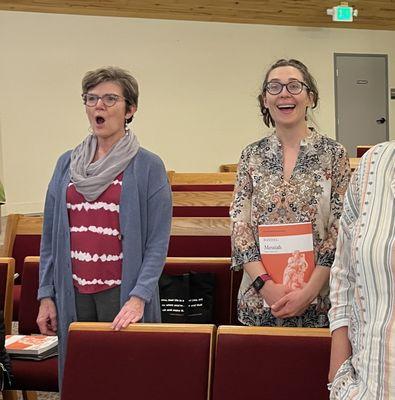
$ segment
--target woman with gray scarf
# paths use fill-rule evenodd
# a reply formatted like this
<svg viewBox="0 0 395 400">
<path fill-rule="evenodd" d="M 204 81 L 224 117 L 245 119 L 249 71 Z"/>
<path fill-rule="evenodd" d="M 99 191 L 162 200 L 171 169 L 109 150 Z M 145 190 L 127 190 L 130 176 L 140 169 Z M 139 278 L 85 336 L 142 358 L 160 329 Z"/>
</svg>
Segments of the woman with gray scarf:
<svg viewBox="0 0 395 400">
<path fill-rule="evenodd" d="M 141 147 L 136 137 L 128 128 L 137 109 L 138 99 L 138 88 L 136 80 L 126 71 L 119 68 L 111 67 L 88 72 L 82 82 L 82 96 L 92 133 L 78 146 L 60 157 L 47 191 L 40 256 L 40 281 L 38 295 L 40 306 L 37 322 L 42 334 L 59 336 L 59 377 L 61 383 L 69 323 L 76 321 L 92 321 L 111 322 L 113 330 L 119 330 L 131 323 L 141 322 L 160 322 L 160 308 L 158 282 L 166 257 L 171 225 L 171 193 L 164 166 L 159 157 Z"/>
</svg>

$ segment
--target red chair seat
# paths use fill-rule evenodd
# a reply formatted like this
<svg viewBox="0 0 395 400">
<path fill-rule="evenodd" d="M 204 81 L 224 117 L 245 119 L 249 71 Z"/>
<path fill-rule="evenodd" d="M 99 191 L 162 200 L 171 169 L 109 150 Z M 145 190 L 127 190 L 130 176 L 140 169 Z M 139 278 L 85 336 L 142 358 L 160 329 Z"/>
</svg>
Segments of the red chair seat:
<svg viewBox="0 0 395 400">
<path fill-rule="evenodd" d="M 58 357 L 53 357 L 48 359 L 39 361 L 27 360 L 12 359 L 12 368 L 15 379 L 14 389 L 18 390 L 29 390 L 42 391 L 57 392 L 59 391 L 58 384 L 58 369 L 57 365 L 58 361 Z"/>
</svg>

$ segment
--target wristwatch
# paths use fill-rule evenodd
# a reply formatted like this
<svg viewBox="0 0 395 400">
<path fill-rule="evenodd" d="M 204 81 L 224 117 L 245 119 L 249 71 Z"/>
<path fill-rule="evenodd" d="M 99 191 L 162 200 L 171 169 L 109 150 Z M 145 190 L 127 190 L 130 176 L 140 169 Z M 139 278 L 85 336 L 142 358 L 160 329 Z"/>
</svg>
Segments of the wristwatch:
<svg viewBox="0 0 395 400">
<path fill-rule="evenodd" d="M 271 276 L 268 274 L 263 274 L 259 276 L 252 282 L 252 287 L 258 292 L 259 292 L 268 280 L 272 280 Z"/>
</svg>

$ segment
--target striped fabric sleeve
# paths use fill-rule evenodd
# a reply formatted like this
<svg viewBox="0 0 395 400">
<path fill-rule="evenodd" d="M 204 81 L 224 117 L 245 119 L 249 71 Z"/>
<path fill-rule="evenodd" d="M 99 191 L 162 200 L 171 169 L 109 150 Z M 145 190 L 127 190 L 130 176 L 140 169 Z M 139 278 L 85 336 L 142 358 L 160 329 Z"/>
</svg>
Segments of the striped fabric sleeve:
<svg viewBox="0 0 395 400">
<path fill-rule="evenodd" d="M 358 187 L 359 189 L 358 174 L 356 170 L 352 178 L 345 197 L 343 213 L 340 222 L 336 253 L 334 263 L 331 269 L 330 282 L 330 294 L 331 308 L 329 312 L 330 328 L 331 332 L 343 326 L 348 326 L 352 300 L 354 295 L 355 280 L 354 261 L 351 256 L 351 252 L 354 232 L 354 225 L 358 217 L 359 212 Z"/>
</svg>

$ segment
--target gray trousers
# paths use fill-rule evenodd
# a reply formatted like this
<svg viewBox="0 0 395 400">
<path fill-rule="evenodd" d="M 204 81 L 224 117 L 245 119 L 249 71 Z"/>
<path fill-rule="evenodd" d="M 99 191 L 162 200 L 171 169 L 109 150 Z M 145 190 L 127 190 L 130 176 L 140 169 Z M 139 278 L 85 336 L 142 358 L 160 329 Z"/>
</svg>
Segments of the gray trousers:
<svg viewBox="0 0 395 400">
<path fill-rule="evenodd" d="M 120 286 L 118 286 L 97 293 L 89 294 L 81 294 L 74 286 L 75 294 L 75 301 L 76 305 L 77 321 L 82 322 L 112 322 L 120 310 Z"/>
</svg>

